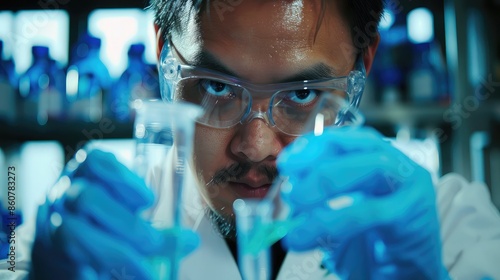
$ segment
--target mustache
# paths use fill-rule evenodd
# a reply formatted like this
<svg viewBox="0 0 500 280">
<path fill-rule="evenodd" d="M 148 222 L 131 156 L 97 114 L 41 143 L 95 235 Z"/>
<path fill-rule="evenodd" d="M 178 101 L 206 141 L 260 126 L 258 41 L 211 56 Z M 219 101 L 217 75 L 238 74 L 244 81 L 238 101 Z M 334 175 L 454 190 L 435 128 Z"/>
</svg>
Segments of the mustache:
<svg viewBox="0 0 500 280">
<path fill-rule="evenodd" d="M 238 162 L 229 166 L 216 171 L 210 183 L 214 185 L 222 184 L 234 180 L 239 180 L 245 177 L 250 170 L 254 167 L 254 164 L 247 162 Z M 272 183 L 278 175 L 278 171 L 275 166 L 267 165 L 260 165 L 256 167 L 257 174 L 265 176 Z"/>
</svg>

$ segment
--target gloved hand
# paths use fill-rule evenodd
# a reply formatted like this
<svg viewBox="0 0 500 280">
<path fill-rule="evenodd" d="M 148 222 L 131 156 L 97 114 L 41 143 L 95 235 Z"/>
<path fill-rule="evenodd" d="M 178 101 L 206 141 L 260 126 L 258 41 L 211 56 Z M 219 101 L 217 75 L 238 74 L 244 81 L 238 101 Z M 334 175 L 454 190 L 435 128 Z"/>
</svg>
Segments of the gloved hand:
<svg viewBox="0 0 500 280">
<path fill-rule="evenodd" d="M 442 263 L 440 235 L 433 184 L 429 173 L 382 139 L 381 135 L 369 128 L 334 128 L 326 130 L 320 137 L 309 134 L 298 139 L 287 147 L 279 157 L 277 165 L 280 175 L 288 176 L 292 187 L 282 196 L 290 205 L 294 216 L 302 215 L 306 222 L 292 231 L 285 237 L 284 242 L 289 249 L 301 251 L 320 247 L 326 255 L 322 263 L 332 272 L 336 272 L 342 279 L 446 279 L 448 275 Z"/>
<path fill-rule="evenodd" d="M 36 236 L 32 251 L 33 279 L 132 279 L 152 279 L 152 269 L 147 261 L 149 257 L 170 254 L 175 243 L 181 255 L 185 255 L 197 248 L 199 241 L 198 237 L 194 232 L 184 229 L 171 230 L 163 233 L 151 227 L 141 216 L 139 212 L 153 203 L 153 195 L 141 179 L 117 161 L 114 155 L 97 150 L 92 150 L 83 162 L 70 162 L 66 168 L 70 176 L 62 176 L 47 198 L 46 203 L 38 209 Z"/>
</svg>

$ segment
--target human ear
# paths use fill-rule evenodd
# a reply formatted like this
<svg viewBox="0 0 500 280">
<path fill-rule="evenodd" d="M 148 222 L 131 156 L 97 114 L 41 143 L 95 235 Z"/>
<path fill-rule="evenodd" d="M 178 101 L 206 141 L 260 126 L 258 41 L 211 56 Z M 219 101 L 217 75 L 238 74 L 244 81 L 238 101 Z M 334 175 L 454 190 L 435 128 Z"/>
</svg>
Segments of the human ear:
<svg viewBox="0 0 500 280">
<path fill-rule="evenodd" d="M 157 59 L 159 62 L 160 58 L 160 55 L 165 42 L 164 39 L 162 35 L 162 29 L 156 24 L 154 24 L 154 26 L 156 37 L 156 51 Z"/>
<path fill-rule="evenodd" d="M 372 43 L 368 46 L 363 55 L 363 58 L 366 71 L 367 75 L 369 74 L 371 69 L 376 52 L 380 41 L 380 35 L 378 32 L 375 38 L 374 36 Z"/>
</svg>

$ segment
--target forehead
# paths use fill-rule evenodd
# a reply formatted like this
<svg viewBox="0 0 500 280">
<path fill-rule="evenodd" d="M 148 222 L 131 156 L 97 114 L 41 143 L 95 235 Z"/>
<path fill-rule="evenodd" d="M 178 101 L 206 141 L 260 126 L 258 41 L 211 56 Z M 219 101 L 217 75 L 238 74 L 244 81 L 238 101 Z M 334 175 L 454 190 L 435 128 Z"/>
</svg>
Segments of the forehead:
<svg viewBox="0 0 500 280">
<path fill-rule="evenodd" d="M 313 1 L 293 0 L 295 1 L 238 1 L 237 5 L 231 6 L 226 5 L 222 7 L 214 3 L 210 6 L 209 13 L 201 14 L 202 31 L 213 36 L 215 31 L 224 32 L 228 39 L 233 39 L 264 40 L 278 44 L 292 41 L 296 42 L 305 38 L 311 37 L 314 27 L 318 21 L 320 14 L 321 5 L 317 1 Z"/>
<path fill-rule="evenodd" d="M 174 43 L 185 59 L 192 64 L 196 64 L 200 53 L 207 52 L 218 59 L 225 67 L 230 69 L 241 77 L 256 82 L 269 82 L 282 79 L 309 66 L 320 63 L 324 63 L 330 65 L 334 72 L 341 73 L 347 71 L 352 65 L 352 45 L 349 29 L 343 17 L 333 1 L 324 1 L 324 7 L 321 0 L 286 0 L 270 1 L 258 0 L 246 1 L 242 0 L 226 1 L 215 0 L 209 2 L 198 18 L 191 21 L 189 31 L 174 37 Z"/>
</svg>

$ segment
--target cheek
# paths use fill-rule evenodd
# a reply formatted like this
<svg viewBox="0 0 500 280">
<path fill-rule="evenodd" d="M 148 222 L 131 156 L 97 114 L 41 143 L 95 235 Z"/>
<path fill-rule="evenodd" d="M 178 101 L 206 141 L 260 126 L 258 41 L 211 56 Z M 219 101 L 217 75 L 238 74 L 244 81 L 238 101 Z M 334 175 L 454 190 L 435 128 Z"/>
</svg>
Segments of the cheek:
<svg viewBox="0 0 500 280">
<path fill-rule="evenodd" d="M 199 190 L 205 203 L 211 208 L 219 212 L 223 212 L 226 214 L 231 214 L 233 197 L 232 193 L 223 186 L 213 186 L 207 189 L 206 185 L 213 177 L 216 171 L 233 163 L 228 154 L 228 147 L 235 132 L 219 129 L 214 129 L 197 125 L 195 132 L 195 137 L 193 150 L 194 154 L 193 162 L 198 181 Z"/>
<path fill-rule="evenodd" d="M 283 144 L 283 148 L 284 148 L 294 141 L 297 137 L 298 136 L 290 136 L 286 135 L 282 137 L 281 137 L 280 141 L 281 140 Z M 280 155 L 282 151 L 281 150 L 278 154 L 278 159 Z"/>
<path fill-rule="evenodd" d="M 202 180 L 203 185 L 210 180 L 214 173 L 221 168 L 224 167 L 227 161 L 226 151 L 231 139 L 231 134 L 222 130 L 209 128 L 197 125 L 195 132 L 194 147 L 194 163 L 197 174 L 202 174 L 201 178 L 198 179 Z"/>
</svg>

